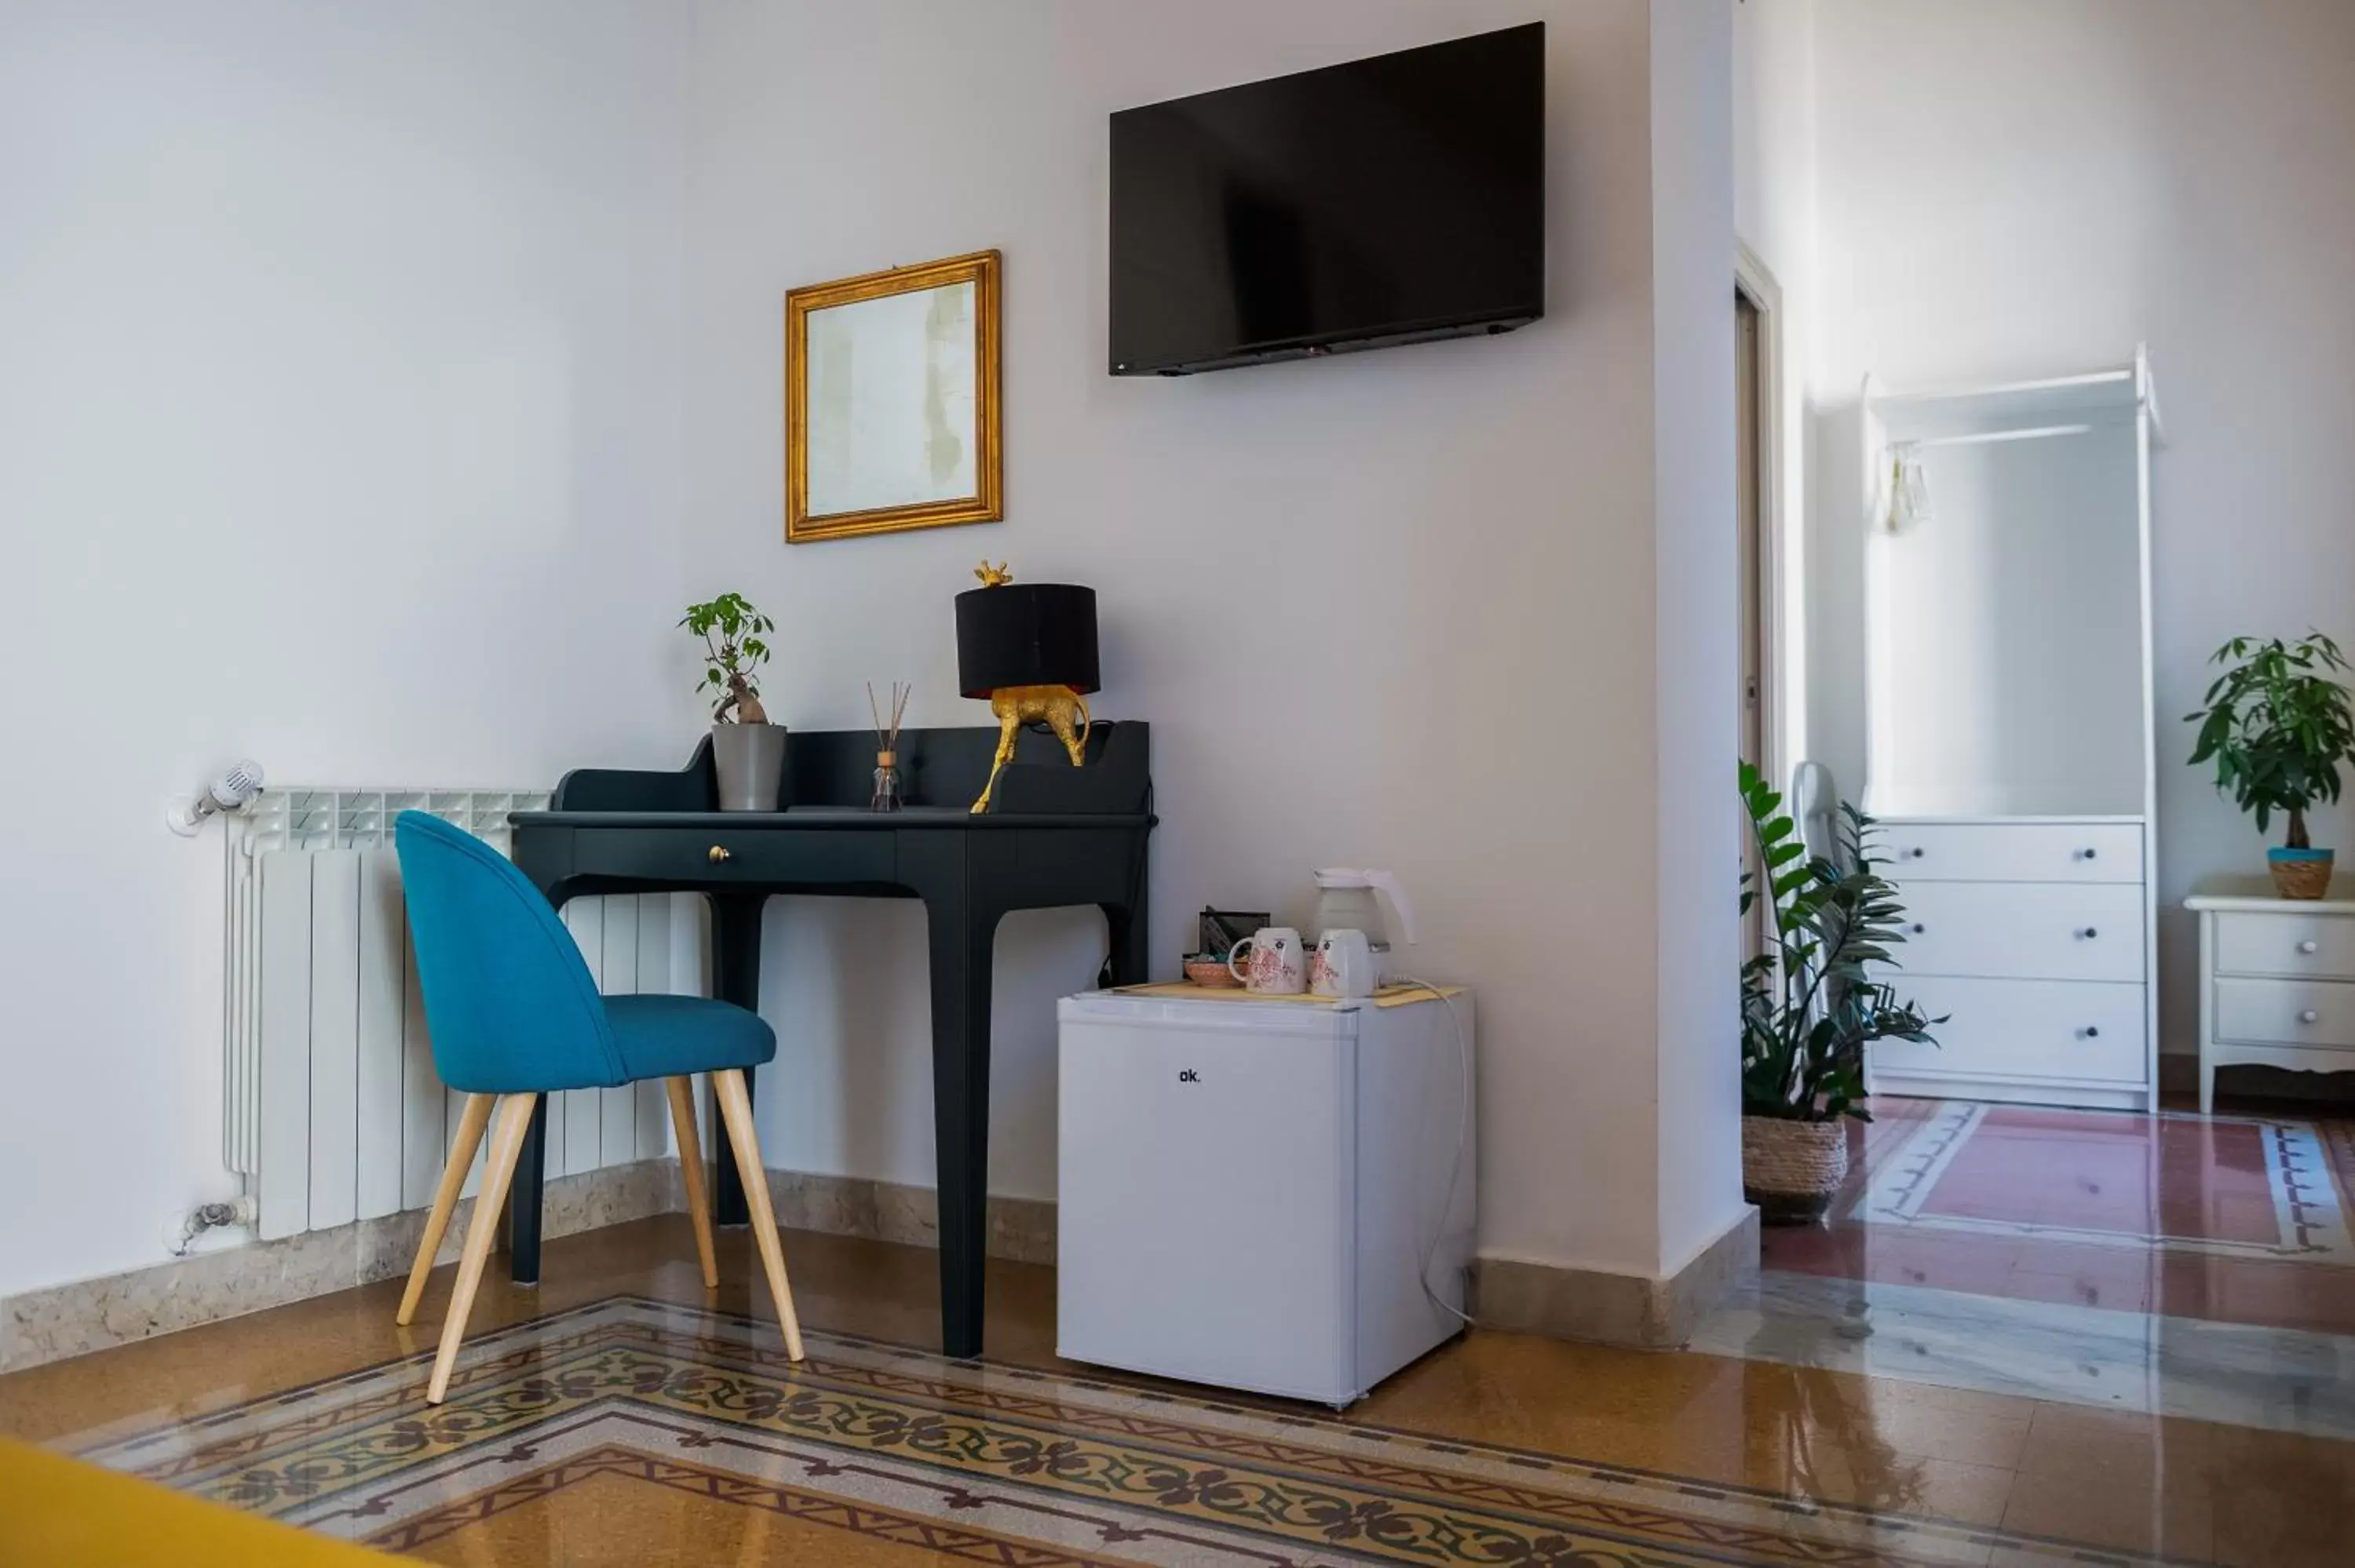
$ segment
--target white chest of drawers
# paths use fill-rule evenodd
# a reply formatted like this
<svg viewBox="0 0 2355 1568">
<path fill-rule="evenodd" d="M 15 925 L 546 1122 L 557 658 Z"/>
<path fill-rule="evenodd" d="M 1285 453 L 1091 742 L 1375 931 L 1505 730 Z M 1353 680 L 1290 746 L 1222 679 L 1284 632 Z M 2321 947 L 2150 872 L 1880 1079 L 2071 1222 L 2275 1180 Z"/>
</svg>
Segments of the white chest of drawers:
<svg viewBox="0 0 2355 1568">
<path fill-rule="evenodd" d="M 2204 880 L 2184 906 L 2201 916 L 2200 1090 L 2202 1112 L 2212 1109 L 2215 1073 L 2219 1066 L 2255 1064 L 2298 1070 L 2355 1071 L 2355 900 L 2280 900 L 2264 877 L 2222 877 Z"/>
<path fill-rule="evenodd" d="M 2156 1093 L 2148 851 L 2142 820 L 2113 818 L 1913 819 L 1883 822 L 1879 854 L 1905 909 L 1905 944 L 1885 978 L 1935 1019 L 1936 1047 L 1888 1040 L 1871 1048 L 1870 1084 L 1876 1093 L 2149 1109 Z"/>
</svg>

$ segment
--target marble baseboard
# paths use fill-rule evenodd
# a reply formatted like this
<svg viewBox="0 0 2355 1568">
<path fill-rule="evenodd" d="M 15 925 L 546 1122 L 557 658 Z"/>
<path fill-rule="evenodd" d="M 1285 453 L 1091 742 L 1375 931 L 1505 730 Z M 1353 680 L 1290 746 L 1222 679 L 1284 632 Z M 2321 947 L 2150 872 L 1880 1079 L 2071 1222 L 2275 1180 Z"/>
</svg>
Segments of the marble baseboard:
<svg viewBox="0 0 2355 1568">
<path fill-rule="evenodd" d="M 0 1299 L 0 1372 L 15 1371 L 400 1276 L 411 1264 L 427 1214 L 419 1210 L 276 1240 L 217 1250 L 118 1275 L 36 1290 Z M 685 1208 L 677 1160 L 663 1158 L 552 1180 L 546 1189 L 543 1234 L 553 1238 Z M 475 1205 L 469 1199 L 461 1203 L 437 1259 L 443 1263 L 456 1258 Z"/>
<path fill-rule="evenodd" d="M 773 1202 L 780 1225 L 937 1249 L 938 1244 L 937 1201 L 934 1190 L 869 1179 L 773 1170 L 768 1173 Z M 1016 1261 L 1052 1265 L 1056 1258 L 1056 1211 L 1052 1202 L 993 1195 L 987 1201 L 987 1255 Z"/>
<path fill-rule="evenodd" d="M 1745 1206 L 1742 1216 L 1674 1276 L 1660 1279 L 1488 1256 L 1477 1260 L 1475 1318 L 1481 1328 L 1642 1349 L 1675 1349 L 1686 1345 L 1712 1311 L 1758 1271 L 1760 1221 L 1756 1208 Z"/>
<path fill-rule="evenodd" d="M 404 1275 L 410 1266 L 426 1218 L 422 1209 L 282 1239 L 213 1251 L 117 1275 L 0 1298 L 0 1372 L 11 1372 Z M 769 1181 L 778 1219 L 783 1225 L 937 1248 L 937 1202 L 932 1190 L 863 1179 L 773 1170 Z M 687 1208 L 677 1160 L 667 1157 L 552 1180 L 546 1188 L 542 1234 L 551 1239 Z M 988 1204 L 990 1255 L 1050 1265 L 1055 1257 L 1055 1205 L 1048 1202 L 993 1196 Z M 454 1261 L 473 1217 L 474 1201 L 462 1202 L 436 1261 Z"/>
</svg>

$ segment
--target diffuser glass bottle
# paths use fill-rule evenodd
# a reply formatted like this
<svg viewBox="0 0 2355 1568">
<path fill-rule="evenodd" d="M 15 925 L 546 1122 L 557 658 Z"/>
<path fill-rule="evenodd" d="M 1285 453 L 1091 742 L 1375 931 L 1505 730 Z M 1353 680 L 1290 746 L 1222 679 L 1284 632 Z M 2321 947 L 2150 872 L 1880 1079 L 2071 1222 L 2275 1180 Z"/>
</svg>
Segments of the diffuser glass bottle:
<svg viewBox="0 0 2355 1568">
<path fill-rule="evenodd" d="M 879 812 L 899 811 L 903 804 L 899 768 L 898 740 L 905 708 L 913 685 L 892 684 L 888 720 L 870 683 L 867 686 L 878 747 L 869 810 Z"/>
</svg>

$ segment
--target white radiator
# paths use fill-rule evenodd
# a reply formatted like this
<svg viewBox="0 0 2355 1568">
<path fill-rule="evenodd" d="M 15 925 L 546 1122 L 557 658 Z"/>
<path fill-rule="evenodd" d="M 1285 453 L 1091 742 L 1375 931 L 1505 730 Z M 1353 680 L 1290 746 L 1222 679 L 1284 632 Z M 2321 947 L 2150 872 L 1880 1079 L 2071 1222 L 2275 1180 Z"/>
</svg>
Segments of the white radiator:
<svg viewBox="0 0 2355 1568">
<path fill-rule="evenodd" d="M 297 789 L 267 790 L 242 812 L 228 817 L 224 1160 L 257 1196 L 261 1236 L 272 1239 L 430 1205 L 463 1100 L 435 1075 L 418 981 L 411 959 L 391 823 L 402 810 L 424 810 L 507 850 L 507 812 L 546 808 L 548 796 L 534 792 Z M 563 1092 L 550 1100 L 546 1168 L 555 1177 L 666 1154 L 669 1112 L 661 1084 Z M 611 994 L 673 990 L 673 895 L 575 899 L 562 912 L 602 991 Z"/>
</svg>

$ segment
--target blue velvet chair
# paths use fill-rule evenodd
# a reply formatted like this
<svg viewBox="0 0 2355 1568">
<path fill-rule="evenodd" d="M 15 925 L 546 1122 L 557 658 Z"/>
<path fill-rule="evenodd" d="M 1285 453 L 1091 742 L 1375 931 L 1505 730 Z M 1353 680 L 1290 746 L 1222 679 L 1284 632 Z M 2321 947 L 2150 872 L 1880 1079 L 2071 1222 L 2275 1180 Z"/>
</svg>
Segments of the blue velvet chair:
<svg viewBox="0 0 2355 1568">
<path fill-rule="evenodd" d="M 534 1107 L 542 1094 L 660 1079 L 666 1084 L 705 1284 L 716 1287 L 718 1277 L 691 1083 L 693 1073 L 708 1072 L 742 1174 L 752 1227 L 791 1360 L 804 1353 L 742 1072 L 773 1058 L 774 1033 L 757 1014 L 723 1001 L 675 995 L 601 996 L 572 938 L 546 899 L 507 859 L 478 839 L 431 815 L 401 812 L 394 827 L 412 940 L 437 1072 L 467 1099 L 396 1321 L 410 1323 L 486 1125 L 492 1142 L 429 1388 L 429 1404 L 442 1401 Z"/>
</svg>

